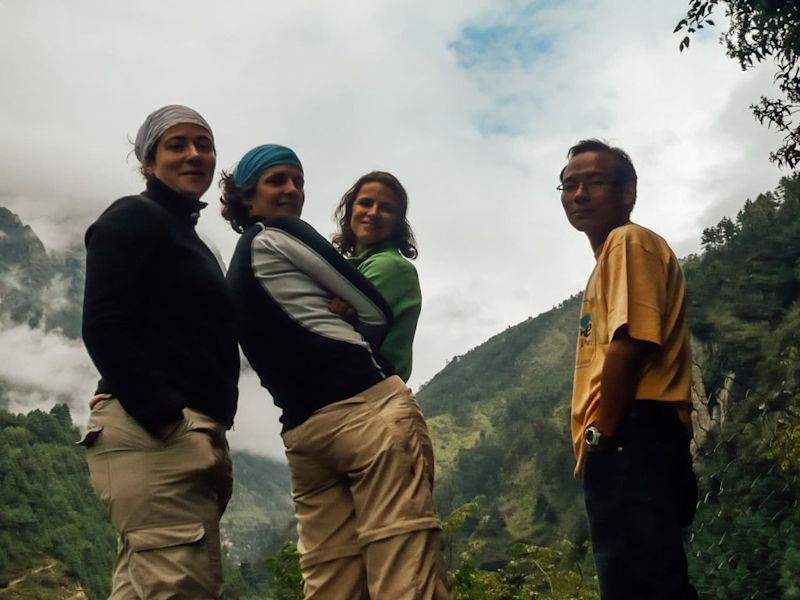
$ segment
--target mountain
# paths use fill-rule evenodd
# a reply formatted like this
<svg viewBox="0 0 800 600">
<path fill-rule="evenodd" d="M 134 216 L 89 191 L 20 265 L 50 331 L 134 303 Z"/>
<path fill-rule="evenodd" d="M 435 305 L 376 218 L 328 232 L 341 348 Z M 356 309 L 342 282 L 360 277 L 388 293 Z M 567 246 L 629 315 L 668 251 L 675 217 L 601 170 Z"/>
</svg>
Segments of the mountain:
<svg viewBox="0 0 800 600">
<path fill-rule="evenodd" d="M 60 403 L 47 412 L 35 410 L 23 415 L 2 410 L 12 396 L 28 393 L 36 383 L 20 383 L 0 376 L 0 598 L 31 598 L 52 600 L 107 597 L 116 542 L 115 535 L 90 487 L 83 449 L 73 443 L 80 437 L 66 405 Z M 79 344 L 83 285 L 85 276 L 84 253 L 79 244 L 62 253 L 49 253 L 34 231 L 11 212 L 0 206 L 0 332 L 22 329 L 39 340 L 47 333 L 52 341 L 72 349 Z M 226 564 L 227 573 L 240 577 L 238 562 L 255 565 L 247 571 L 250 581 L 242 583 L 245 591 L 269 589 L 262 558 L 277 551 L 284 542 L 294 536 L 288 470 L 284 463 L 246 453 L 232 452 L 235 482 L 234 493 L 222 523 L 222 535 L 229 559 Z M 58 401 L 74 405 L 86 399 L 60 394 Z M 43 365 L 41 371 L 65 368 L 60 364 Z M 31 362 L 42 358 L 29 356 Z"/>
<path fill-rule="evenodd" d="M 0 598 L 51 600 L 86 597 L 98 600 L 107 596 L 116 548 L 116 536 L 91 488 L 83 448 L 75 444 L 80 432 L 72 424 L 68 408 L 58 404 L 48 413 L 36 410 L 22 416 L 0 411 L 0 563 Z M 224 544 L 236 562 L 259 563 L 264 556 L 275 553 L 291 534 L 292 512 L 287 469 L 285 464 L 266 458 L 234 451 L 232 458 L 236 483 L 234 494 L 222 523 Z"/>
<path fill-rule="evenodd" d="M 239 562 L 257 562 L 265 556 L 274 554 L 286 540 L 294 538 L 294 513 L 291 499 L 288 467 L 285 463 L 244 452 L 234 451 L 232 456 L 234 479 L 234 492 L 221 523 L 223 543 L 229 546 L 231 555 Z"/>
<path fill-rule="evenodd" d="M 800 598 L 800 468 L 796 459 L 800 454 L 800 178 L 784 178 L 776 190 L 747 201 L 735 220 L 726 219 L 702 232 L 703 251 L 682 260 L 687 282 L 687 313 L 694 348 L 695 464 L 701 491 L 697 514 L 687 542 L 692 578 L 703 598 Z M 458 589 L 467 599 L 487 578 L 520 594 L 525 584 L 510 584 L 524 559 L 535 570 L 531 557 L 545 546 L 556 550 L 564 539 L 568 549 L 558 552 L 569 568 L 586 574 L 587 536 L 580 485 L 572 479 L 573 460 L 569 432 L 570 391 L 580 300 L 576 295 L 550 311 L 508 329 L 451 362 L 417 393 L 427 418 L 437 455 L 436 502 L 442 517 L 449 518 L 450 558 L 456 582 L 469 582 Z M 575 586 L 563 597 L 575 597 Z M 519 547 L 528 549 L 520 559 Z"/>
<path fill-rule="evenodd" d="M 735 219 L 724 219 L 703 232 L 702 252 L 682 260 L 687 281 L 687 309 L 695 353 L 695 465 L 701 490 L 695 523 L 686 538 L 691 575 L 702 598 L 800 599 L 800 176 L 782 180 L 777 189 L 747 201 Z M 573 458 L 569 436 L 569 403 L 580 297 L 571 297 L 543 314 L 510 328 L 454 360 L 419 390 L 418 397 L 427 417 L 437 457 L 436 504 L 445 520 L 454 599 L 593 599 L 597 598 L 579 483 L 572 478 Z M 93 576 L 80 574 L 55 533 L 68 527 L 77 552 L 88 552 L 85 539 L 102 539 L 103 534 L 82 529 L 98 521 L 84 483 L 85 471 L 64 448 L 54 447 L 46 466 L 30 467 L 37 474 L 33 479 L 15 469 L 37 455 L 47 455 L 38 431 L 54 427 L 47 435 L 64 441 L 69 426 L 63 412 L 0 416 L 0 578 L 6 581 L 55 562 L 55 573 L 72 578 L 65 590 L 79 585 L 92 598 Z M 293 536 L 286 466 L 235 453 L 234 465 L 237 487 L 222 526 L 229 545 L 226 569 L 228 598 L 274 597 L 261 558 Z M 38 323 L 38 327 L 49 327 L 54 314 L 41 295 L 60 273 L 61 281 L 77 282 L 79 270 L 65 274 L 51 256 L 43 255 L 24 225 L 0 213 L 0 324 Z M 283 589 L 297 593 L 297 555 L 287 545 L 270 562 L 271 575 Z M 48 504 L 51 485 L 76 485 L 75 497 L 85 501 L 62 500 L 56 509 Z M 82 508 L 70 514 L 76 521 L 66 522 L 63 502 Z M 16 305 L 5 299 L 11 292 L 28 295 Z M 44 531 L 37 519 L 54 519 Z M 99 566 L 103 558 L 85 564 Z"/>
<path fill-rule="evenodd" d="M 7 325 L 25 324 L 33 328 L 41 328 L 46 331 L 58 329 L 68 338 L 77 339 L 80 334 L 80 315 L 85 273 L 82 247 L 77 243 L 64 252 L 49 254 L 30 226 L 23 224 L 17 215 L 0 206 L 0 322 Z"/>
<path fill-rule="evenodd" d="M 0 598 L 4 597 L 3 589 L 14 593 L 6 597 L 22 597 L 22 589 L 33 593 L 40 586 L 47 588 L 51 582 L 53 595 L 42 595 L 43 598 L 61 598 L 55 591 L 62 587 L 75 593 L 79 589 L 85 591 L 89 598 L 101 598 L 108 594 L 108 582 L 116 547 L 115 535 L 99 502 L 92 492 L 82 448 L 74 444 L 80 434 L 72 424 L 67 406 L 58 405 L 48 413 L 36 410 L 26 415 L 13 415 L 0 411 L 0 546 Z"/>
<path fill-rule="evenodd" d="M 469 544 L 480 562 L 501 561 L 513 540 L 545 545 L 564 538 L 580 542 L 587 538 L 579 484 L 572 477 L 573 456 L 569 439 L 569 402 L 575 343 L 576 320 L 581 298 L 574 296 L 557 307 L 508 329 L 464 355 L 455 358 L 417 393 L 427 419 L 437 458 L 436 500 L 440 514 L 446 518 L 456 507 L 477 500 L 482 516 L 471 535 Z"/>
</svg>

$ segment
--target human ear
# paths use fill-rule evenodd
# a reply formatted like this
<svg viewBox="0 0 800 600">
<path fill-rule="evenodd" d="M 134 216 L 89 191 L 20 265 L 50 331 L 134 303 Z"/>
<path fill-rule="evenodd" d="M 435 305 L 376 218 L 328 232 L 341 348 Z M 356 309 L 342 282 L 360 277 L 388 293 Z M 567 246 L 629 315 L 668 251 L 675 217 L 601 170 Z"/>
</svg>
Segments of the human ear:
<svg viewBox="0 0 800 600">
<path fill-rule="evenodd" d="M 630 213 L 635 205 L 637 193 L 636 186 L 635 182 L 627 182 L 624 187 L 622 196 L 623 198 L 623 203 Z"/>
</svg>

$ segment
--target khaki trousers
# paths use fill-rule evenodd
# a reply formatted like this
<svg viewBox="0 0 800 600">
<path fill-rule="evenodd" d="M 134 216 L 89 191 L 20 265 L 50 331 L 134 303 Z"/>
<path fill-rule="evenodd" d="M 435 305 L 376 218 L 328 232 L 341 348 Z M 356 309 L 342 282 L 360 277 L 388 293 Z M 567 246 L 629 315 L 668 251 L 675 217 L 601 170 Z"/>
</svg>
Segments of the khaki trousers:
<svg viewBox="0 0 800 600">
<path fill-rule="evenodd" d="M 87 458 L 93 488 L 107 509 L 112 523 L 119 535 L 118 553 L 113 574 L 111 600 L 203 600 L 220 598 L 222 594 L 222 570 L 218 523 L 232 492 L 232 474 L 224 427 L 210 418 L 196 411 L 184 408 L 184 419 L 173 433 L 163 440 L 153 437 L 128 415 L 116 399 L 110 398 L 94 403 L 87 432 L 80 443 L 87 447 Z"/>
<path fill-rule="evenodd" d="M 301 425 L 284 433 L 283 437 L 292 481 L 292 492 L 299 533 L 298 546 L 306 600 L 441 600 L 447 598 L 446 577 L 442 552 L 441 525 L 434 511 L 432 495 L 433 473 L 433 453 L 425 422 L 414 396 L 398 377 L 391 377 L 356 396 L 320 409 Z"/>
</svg>

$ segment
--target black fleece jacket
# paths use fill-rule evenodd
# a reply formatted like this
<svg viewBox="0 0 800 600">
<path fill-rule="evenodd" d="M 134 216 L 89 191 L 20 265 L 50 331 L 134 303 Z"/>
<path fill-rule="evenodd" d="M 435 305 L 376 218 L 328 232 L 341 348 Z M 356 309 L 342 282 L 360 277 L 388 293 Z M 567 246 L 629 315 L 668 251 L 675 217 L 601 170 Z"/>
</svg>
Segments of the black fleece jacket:
<svg viewBox="0 0 800 600">
<path fill-rule="evenodd" d="M 206 204 L 178 194 L 157 179 L 150 179 L 145 192 L 116 200 L 87 231 L 85 239 L 87 251 L 86 283 L 83 312 L 83 338 L 87 349 L 101 376 L 97 392 L 116 396 L 125 410 L 153 435 L 166 424 L 182 419 L 183 407 L 191 407 L 230 427 L 236 410 L 239 357 L 234 327 L 232 305 L 221 269 L 213 254 L 194 232 L 197 215 Z"/>
</svg>

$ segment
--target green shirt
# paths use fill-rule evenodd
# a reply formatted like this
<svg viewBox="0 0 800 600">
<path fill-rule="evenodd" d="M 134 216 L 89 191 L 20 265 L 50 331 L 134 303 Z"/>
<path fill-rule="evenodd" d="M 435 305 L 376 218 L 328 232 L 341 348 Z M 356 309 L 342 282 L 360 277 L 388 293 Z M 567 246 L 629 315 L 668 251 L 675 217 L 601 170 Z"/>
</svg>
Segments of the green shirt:
<svg viewBox="0 0 800 600">
<path fill-rule="evenodd" d="M 379 350 L 381 354 L 393 364 L 399 376 L 405 381 L 409 379 L 412 368 L 412 345 L 421 309 L 421 292 L 416 270 L 412 263 L 403 257 L 395 246 L 377 245 L 366 250 L 359 255 L 349 259 L 368 280 L 378 289 L 393 311 L 394 321 Z"/>
</svg>

